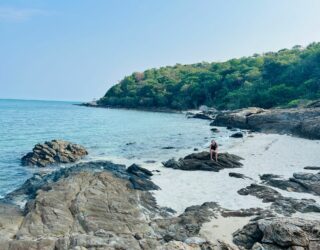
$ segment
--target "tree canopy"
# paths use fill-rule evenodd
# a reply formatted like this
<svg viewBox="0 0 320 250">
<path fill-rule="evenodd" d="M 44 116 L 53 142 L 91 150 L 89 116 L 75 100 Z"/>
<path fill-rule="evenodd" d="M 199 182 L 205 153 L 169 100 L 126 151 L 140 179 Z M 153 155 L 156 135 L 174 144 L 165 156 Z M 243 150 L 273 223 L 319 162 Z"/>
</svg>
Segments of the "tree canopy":
<svg viewBox="0 0 320 250">
<path fill-rule="evenodd" d="M 279 106 L 296 106 L 301 102 L 320 98 L 320 43 L 313 43 L 304 48 L 298 45 L 290 49 L 283 49 L 277 52 L 269 52 L 260 55 L 256 54 L 250 57 L 244 57 L 237 59 L 232 59 L 225 62 L 217 62 L 209 63 L 205 62 L 188 65 L 177 64 L 173 66 L 162 67 L 158 69 L 149 69 L 143 72 L 136 72 L 126 77 L 108 90 L 104 97 L 99 100 L 98 104 L 104 106 L 132 108 L 169 108 L 178 110 L 197 108 L 201 105 L 211 106 L 220 109 L 233 109 L 251 106 L 256 106 L 264 108 L 269 108 Z"/>
</svg>

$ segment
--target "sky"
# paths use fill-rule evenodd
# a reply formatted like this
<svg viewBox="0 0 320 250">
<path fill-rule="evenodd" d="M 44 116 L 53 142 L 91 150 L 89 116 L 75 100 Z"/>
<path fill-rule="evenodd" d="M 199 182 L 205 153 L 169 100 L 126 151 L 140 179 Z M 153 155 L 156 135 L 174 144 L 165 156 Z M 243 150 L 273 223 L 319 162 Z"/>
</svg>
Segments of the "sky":
<svg viewBox="0 0 320 250">
<path fill-rule="evenodd" d="M 54 100 L 87 101 L 103 96 L 109 87 L 117 83 L 125 76 L 137 71 L 169 65 L 202 62 L 224 61 L 229 59 L 291 47 L 298 44 L 303 46 L 320 40 L 320 0 L 160 0 L 45 0 L 0 0 L 0 98 Z"/>
</svg>

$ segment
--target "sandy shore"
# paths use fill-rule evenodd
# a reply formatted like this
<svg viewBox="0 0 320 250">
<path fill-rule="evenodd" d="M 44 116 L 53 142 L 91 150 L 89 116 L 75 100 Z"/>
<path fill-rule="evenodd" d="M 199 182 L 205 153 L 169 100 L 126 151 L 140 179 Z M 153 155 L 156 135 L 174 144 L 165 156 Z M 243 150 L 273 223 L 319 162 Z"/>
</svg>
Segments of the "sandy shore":
<svg viewBox="0 0 320 250">
<path fill-rule="evenodd" d="M 234 169 L 226 169 L 219 172 L 187 171 L 168 169 L 161 167 L 157 167 L 161 172 L 153 177 L 153 181 L 162 188 L 154 193 L 159 205 L 173 208 L 179 213 L 183 212 L 186 207 L 193 205 L 198 205 L 208 201 L 217 201 L 223 208 L 234 209 L 257 207 L 265 207 L 269 205 L 261 202 L 261 200 L 251 196 L 242 196 L 237 193 L 238 190 L 251 184 L 260 182 L 259 175 L 271 173 L 281 175 L 284 177 L 291 177 L 294 172 L 311 171 L 302 169 L 307 166 L 319 166 L 320 162 L 320 140 L 310 140 L 283 135 L 254 133 L 249 137 L 242 139 L 236 139 L 234 144 L 225 150 L 229 152 L 240 156 L 244 158 L 242 168 Z M 285 196 L 300 198 L 312 198 L 316 200 L 320 203 L 319 197 L 309 194 L 283 191 L 283 190 L 276 189 Z M 237 179 L 228 176 L 229 172 L 235 172 L 243 174 L 253 179 Z"/>
<path fill-rule="evenodd" d="M 267 203 L 262 203 L 261 200 L 251 196 L 242 196 L 237 193 L 238 190 L 247 186 L 253 183 L 260 183 L 259 175 L 271 173 L 283 176 L 285 178 L 291 177 L 294 172 L 306 172 L 311 170 L 303 170 L 307 166 L 320 166 L 320 141 L 303 139 L 284 135 L 254 133 L 243 139 L 234 139 L 235 143 L 224 151 L 238 155 L 244 158 L 242 168 L 234 169 L 225 169 L 217 173 L 213 172 L 195 171 L 185 171 L 168 169 L 161 167 L 157 167 L 161 172 L 153 177 L 153 181 L 162 188 L 154 193 L 159 205 L 174 208 L 178 213 L 182 213 L 186 207 L 193 205 L 198 205 L 208 201 L 214 201 L 219 203 L 223 207 L 229 209 L 234 209 L 259 207 L 264 208 L 270 205 Z M 233 217 L 229 218 L 220 217 L 212 219 L 209 223 L 205 223 L 201 231 L 202 236 L 214 242 L 218 240 L 217 235 L 219 235 L 219 239 L 223 240 L 228 243 L 232 243 L 232 233 L 241 228 L 248 222 L 250 218 L 240 218 Z M 274 188 L 285 196 L 299 198 L 311 198 L 320 203 L 319 197 L 310 194 L 302 193 L 290 192 Z M 297 212 L 294 216 L 301 217 L 308 219 L 320 219 L 319 214 L 313 213 L 302 214 Z M 243 174 L 253 179 L 240 179 L 229 177 L 229 172 L 235 172 Z"/>
</svg>

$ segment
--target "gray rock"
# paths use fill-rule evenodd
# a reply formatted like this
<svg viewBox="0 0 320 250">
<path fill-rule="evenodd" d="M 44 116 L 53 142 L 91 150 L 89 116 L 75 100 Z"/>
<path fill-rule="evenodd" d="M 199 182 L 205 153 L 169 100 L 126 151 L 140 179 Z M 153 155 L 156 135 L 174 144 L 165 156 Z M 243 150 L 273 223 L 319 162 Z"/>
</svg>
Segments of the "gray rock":
<svg viewBox="0 0 320 250">
<path fill-rule="evenodd" d="M 308 167 L 304 167 L 304 169 L 309 170 L 320 170 L 320 167 L 316 166 L 306 166 Z"/>
<path fill-rule="evenodd" d="M 271 176 L 267 178 L 268 177 L 264 176 L 260 177 L 265 181 L 263 183 L 267 184 L 271 186 L 279 188 L 284 190 L 298 192 L 312 193 L 316 195 L 320 195 L 320 173 L 315 174 L 311 173 L 294 173 L 292 178 L 286 179 L 279 179 L 279 177 L 275 176 Z"/>
<path fill-rule="evenodd" d="M 73 163 L 87 155 L 88 153 L 84 147 L 80 145 L 71 143 L 66 141 L 58 140 L 51 140 L 53 141 L 46 142 L 42 144 L 38 144 L 34 147 L 32 152 L 27 153 L 26 155 L 22 157 L 21 161 L 22 165 L 26 165 L 31 166 L 35 165 L 39 167 L 45 167 L 48 165 L 60 163 Z"/>
<path fill-rule="evenodd" d="M 244 129 L 250 129 L 259 131 L 281 133 L 291 133 L 298 136 L 314 139 L 320 139 L 320 109 L 318 106 L 311 108 L 278 109 L 265 110 L 257 108 L 249 108 L 238 110 L 224 112 L 220 112 L 212 123 L 212 125 L 219 126 L 231 126 Z"/>
<path fill-rule="evenodd" d="M 195 153 L 188 155 L 182 159 L 177 160 L 171 159 L 163 163 L 164 167 L 170 168 L 190 171 L 197 170 L 209 171 L 213 171 L 217 172 L 223 169 L 228 168 L 237 168 L 243 165 L 239 162 L 242 158 L 238 156 L 232 154 L 224 153 L 219 154 L 217 163 L 215 160 L 210 160 L 210 152 L 203 152 Z"/>
<path fill-rule="evenodd" d="M 92 163 L 84 163 L 43 176 L 39 176 L 28 183 L 35 186 L 33 198 L 28 201 L 24 214 L 20 211 L 15 212 L 11 207 L 0 211 L 0 221 L 5 227 L 0 226 L 0 249 L 6 249 L 10 250 L 17 249 L 25 250 L 34 249 L 38 250 L 46 249 L 50 250 L 75 249 L 142 249 L 146 250 L 159 249 L 167 249 L 176 244 L 182 246 L 194 246 L 198 249 L 211 249 L 212 245 L 208 242 L 199 239 L 199 232 L 203 223 L 208 221 L 220 207 L 215 203 L 206 203 L 200 206 L 193 206 L 177 217 L 173 217 L 157 206 L 154 198 L 151 193 L 133 188 L 129 177 L 143 178 L 139 174 L 149 172 L 137 166 L 132 166 L 129 173 L 125 166 L 104 162 L 94 162 Z"/>
<path fill-rule="evenodd" d="M 230 137 L 235 138 L 243 138 L 243 136 L 244 136 L 242 132 L 237 132 L 231 135 L 230 136 Z"/>
<path fill-rule="evenodd" d="M 281 218 L 272 218 L 255 221 L 248 224 L 241 229 L 234 233 L 233 237 L 234 243 L 247 249 L 299 249 L 301 246 L 304 249 L 317 249 L 312 247 L 315 242 L 320 244 L 319 230 L 318 229 L 320 225 L 320 221 L 312 221 L 295 218 L 287 218 L 283 217 Z"/>
<path fill-rule="evenodd" d="M 251 179 L 251 178 L 244 175 L 240 173 L 230 172 L 228 175 L 231 177 L 243 179 Z"/>
<path fill-rule="evenodd" d="M 262 199 L 262 201 L 267 203 L 271 203 L 271 209 L 278 213 L 288 216 L 298 211 L 302 213 L 315 212 L 320 212 L 320 205 L 315 202 L 314 200 L 310 199 L 297 199 L 289 197 L 283 197 L 280 193 L 273 189 L 269 187 L 255 184 L 251 184 L 251 185 L 238 191 L 239 195 L 252 195 L 258 198 Z"/>
</svg>

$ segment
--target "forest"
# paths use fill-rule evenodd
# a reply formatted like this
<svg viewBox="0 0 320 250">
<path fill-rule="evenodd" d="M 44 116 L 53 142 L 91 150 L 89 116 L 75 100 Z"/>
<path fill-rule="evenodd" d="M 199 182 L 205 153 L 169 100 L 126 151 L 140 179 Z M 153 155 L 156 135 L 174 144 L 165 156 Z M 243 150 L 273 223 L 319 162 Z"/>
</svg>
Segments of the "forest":
<svg viewBox="0 0 320 250">
<path fill-rule="evenodd" d="M 178 64 L 154 69 L 149 69 L 143 72 L 135 72 L 129 76 L 124 77 L 120 82 L 109 89 L 103 98 L 98 100 L 98 104 L 102 106 L 129 108 L 166 108 L 180 110 L 192 109 L 205 105 L 219 109 L 234 109 L 252 106 L 265 108 L 280 107 L 296 107 L 308 101 L 320 98 L 320 43 L 313 43 L 305 47 L 297 45 L 290 49 L 283 49 L 276 52 L 270 52 L 237 59 L 233 59 L 223 62 L 214 62 L 210 63 L 204 62 L 187 65 Z"/>
</svg>

